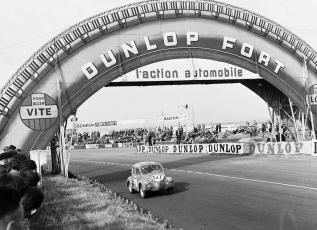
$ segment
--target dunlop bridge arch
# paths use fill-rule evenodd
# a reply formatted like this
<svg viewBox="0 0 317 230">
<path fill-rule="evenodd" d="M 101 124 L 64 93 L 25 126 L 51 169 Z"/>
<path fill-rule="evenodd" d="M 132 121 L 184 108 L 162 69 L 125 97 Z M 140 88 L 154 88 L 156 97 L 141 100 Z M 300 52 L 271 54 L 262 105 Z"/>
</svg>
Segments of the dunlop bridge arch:
<svg viewBox="0 0 317 230">
<path fill-rule="evenodd" d="M 135 3 L 101 13 L 72 26 L 48 42 L 31 56 L 17 71 L 0 91 L 0 147 L 13 143 L 19 147 L 28 150 L 46 147 L 58 128 L 57 115 L 64 120 L 71 114 L 87 99 L 102 87 L 106 86 L 118 77 L 134 69 L 145 65 L 164 60 L 182 58 L 203 58 L 230 63 L 258 74 L 266 81 L 252 83 L 246 82 L 241 82 L 258 94 L 276 110 L 278 101 L 284 101 L 289 98 L 294 102 L 294 108 L 282 103 L 286 115 L 292 109 L 306 110 L 306 90 L 307 77 L 303 75 L 303 63 L 307 63 L 307 73 L 310 77 L 310 85 L 316 84 L 317 54 L 307 43 L 280 25 L 255 13 L 235 6 L 214 1 L 194 0 L 185 1 L 179 0 L 158 0 Z M 54 103 L 47 103 L 52 100 L 56 102 L 59 96 L 55 79 L 59 79 L 61 94 L 61 110 L 59 114 L 54 113 L 54 119 L 47 124 L 47 120 L 35 119 L 25 125 L 22 108 L 29 106 L 33 99 L 30 95 L 39 95 L 39 103 L 46 103 L 54 109 Z M 34 126 L 42 126 L 38 131 Z"/>
</svg>

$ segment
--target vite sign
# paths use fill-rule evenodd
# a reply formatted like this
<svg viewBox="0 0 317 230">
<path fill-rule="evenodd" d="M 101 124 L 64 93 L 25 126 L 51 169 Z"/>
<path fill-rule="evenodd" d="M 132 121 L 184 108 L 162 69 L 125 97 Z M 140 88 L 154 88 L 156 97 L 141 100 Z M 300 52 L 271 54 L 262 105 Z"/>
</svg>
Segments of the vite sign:
<svg viewBox="0 0 317 230">
<path fill-rule="evenodd" d="M 49 96 L 45 94 L 41 93 L 35 93 L 27 97 L 23 102 L 20 108 L 20 117 L 23 123 L 28 127 L 34 130 L 44 130 L 50 128 L 54 124 L 57 119 L 58 115 L 58 108 L 54 100 Z"/>
<path fill-rule="evenodd" d="M 190 31 L 185 34 L 178 34 L 174 32 L 166 32 L 161 35 L 161 41 L 156 43 L 148 36 L 144 36 L 141 42 L 131 41 L 120 45 L 119 49 L 122 54 L 120 57 L 120 62 L 122 62 L 121 58 L 123 59 L 127 59 L 135 57 L 145 54 L 148 52 L 153 52 L 159 49 L 164 49 L 175 48 L 178 46 L 187 47 L 204 48 L 204 46 L 200 45 L 200 35 L 196 32 Z M 209 43 L 211 49 L 218 50 L 225 53 L 230 53 L 245 59 L 256 62 L 265 67 L 274 74 L 278 74 L 280 70 L 285 68 L 285 65 L 279 60 L 275 58 L 269 53 L 263 50 L 257 51 L 260 53 L 256 55 L 256 61 L 254 58 L 256 47 L 252 44 L 246 42 L 240 41 L 236 38 L 225 36 L 221 38 L 211 38 Z M 112 50 L 107 50 L 103 53 L 99 57 L 103 64 L 103 68 L 110 68 L 117 64 L 120 64 L 117 55 L 116 56 Z M 90 79 L 102 72 L 98 68 L 93 61 L 89 61 L 81 67 L 81 70 L 88 79 Z M 221 42 L 214 42 L 212 39 L 221 39 Z M 182 42 L 179 41 L 182 37 Z"/>
</svg>

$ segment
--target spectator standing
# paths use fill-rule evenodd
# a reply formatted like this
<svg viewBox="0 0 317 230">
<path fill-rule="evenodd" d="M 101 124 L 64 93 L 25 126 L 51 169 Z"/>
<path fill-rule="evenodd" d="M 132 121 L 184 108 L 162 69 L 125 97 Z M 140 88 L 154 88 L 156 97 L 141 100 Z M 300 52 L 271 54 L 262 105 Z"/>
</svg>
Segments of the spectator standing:
<svg viewBox="0 0 317 230">
<path fill-rule="evenodd" d="M 254 129 L 254 136 L 258 134 L 258 126 L 257 128 L 258 124 L 256 120 L 255 119 L 253 123 Z"/>
<path fill-rule="evenodd" d="M 272 123 L 270 122 L 268 122 L 268 132 L 271 133 L 272 131 Z"/>
<path fill-rule="evenodd" d="M 150 130 L 147 135 L 147 141 L 149 146 L 152 146 L 153 145 L 152 140 L 153 136 L 152 138 L 152 133 Z"/>
<path fill-rule="evenodd" d="M 181 144 L 181 137 L 182 133 L 181 135 L 181 130 L 179 126 L 178 129 L 177 128 L 175 135 L 176 133 L 176 142 L 177 146 L 179 144 Z"/>
<path fill-rule="evenodd" d="M 11 145 L 9 146 L 7 146 L 3 148 L 3 153 L 0 154 L 0 165 L 5 165 L 9 164 L 9 163 L 14 156 L 17 155 L 16 148 L 15 146 Z"/>
<path fill-rule="evenodd" d="M 263 122 L 261 126 L 262 138 L 263 138 L 266 130 L 266 126 Z"/>
<path fill-rule="evenodd" d="M 182 140 L 184 133 L 183 126 L 180 126 L 181 138 Z"/>
</svg>

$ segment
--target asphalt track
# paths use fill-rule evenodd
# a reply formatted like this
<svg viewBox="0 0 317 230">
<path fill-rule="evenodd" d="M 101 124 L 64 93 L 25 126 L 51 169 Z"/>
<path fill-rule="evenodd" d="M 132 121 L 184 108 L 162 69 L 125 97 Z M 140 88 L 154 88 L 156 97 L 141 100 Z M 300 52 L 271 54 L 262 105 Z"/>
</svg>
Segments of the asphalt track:
<svg viewBox="0 0 317 230">
<path fill-rule="evenodd" d="M 168 219 L 173 226 L 184 229 L 247 230 L 291 230 L 296 229 L 313 230 L 317 229 L 317 159 L 309 157 L 269 157 L 249 156 L 237 157 L 229 156 L 165 155 L 155 155 L 137 154 L 131 149 L 100 149 L 96 150 L 75 150 L 71 152 L 70 171 L 93 178 L 104 184 L 109 188 L 128 198 L 144 208 L 152 210 L 153 214 L 163 219 Z M 142 161 L 159 161 L 167 168 L 166 173 L 175 179 L 175 194 L 167 195 L 163 193 L 155 193 L 146 199 L 140 198 L 139 194 L 129 194 L 126 187 L 126 179 L 130 173 L 130 165 Z"/>
</svg>

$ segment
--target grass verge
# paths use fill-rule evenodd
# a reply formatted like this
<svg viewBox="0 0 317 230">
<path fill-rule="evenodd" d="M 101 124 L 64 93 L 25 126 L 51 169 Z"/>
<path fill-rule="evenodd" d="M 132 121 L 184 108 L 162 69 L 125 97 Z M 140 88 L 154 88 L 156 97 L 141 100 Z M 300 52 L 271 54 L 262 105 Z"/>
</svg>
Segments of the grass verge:
<svg viewBox="0 0 317 230">
<path fill-rule="evenodd" d="M 132 206 L 127 204 L 121 200 L 113 198 L 112 194 L 104 190 L 98 185 L 90 183 L 86 181 L 79 181 L 74 179 L 70 179 L 59 176 L 46 176 L 44 178 L 42 191 L 45 193 L 45 200 L 43 205 L 35 216 L 31 218 L 30 222 L 32 230 L 54 229 L 62 230 L 99 229 L 142 229 L 146 230 L 157 229 L 164 229 L 163 225 L 158 223 L 152 218 L 135 210 Z"/>
</svg>

